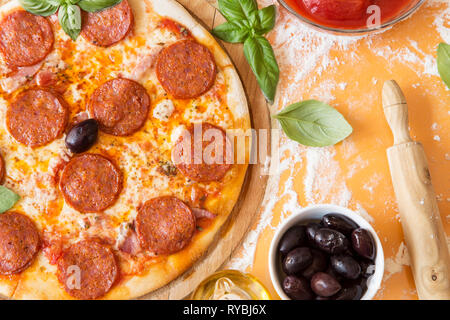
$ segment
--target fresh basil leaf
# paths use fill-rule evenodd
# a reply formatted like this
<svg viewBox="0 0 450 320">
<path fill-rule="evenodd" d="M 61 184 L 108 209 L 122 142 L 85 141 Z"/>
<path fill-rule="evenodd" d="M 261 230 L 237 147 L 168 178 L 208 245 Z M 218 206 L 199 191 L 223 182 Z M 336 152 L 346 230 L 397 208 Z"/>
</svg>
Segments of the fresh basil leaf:
<svg viewBox="0 0 450 320">
<path fill-rule="evenodd" d="M 272 30 L 275 26 L 276 14 L 275 6 L 270 6 L 254 12 L 249 15 L 248 21 L 252 30 L 254 34 L 263 35 Z"/>
<path fill-rule="evenodd" d="M 222 14 L 229 22 L 239 20 L 245 20 L 249 18 L 252 12 L 257 12 L 258 8 L 256 0 L 219 0 L 219 10 Z"/>
<path fill-rule="evenodd" d="M 4 213 L 10 209 L 20 200 L 20 196 L 11 190 L 3 186 L 0 186 L 0 213 Z"/>
<path fill-rule="evenodd" d="M 114 6 L 123 1 L 121 0 L 80 0 L 78 3 L 79 7 L 83 10 L 89 12 L 97 12 Z"/>
<path fill-rule="evenodd" d="M 257 33 L 257 34 L 262 35 L 266 34 L 274 28 L 276 19 L 276 10 L 274 5 L 272 5 L 257 11 L 257 15 L 259 24 L 255 29 Z"/>
<path fill-rule="evenodd" d="M 438 47 L 437 56 L 437 64 L 439 73 L 442 79 L 449 89 L 450 89 L 450 45 L 445 43 L 441 43 Z"/>
<path fill-rule="evenodd" d="M 213 29 L 213 34 L 222 40 L 232 43 L 241 43 L 245 41 L 249 34 L 249 29 L 244 20 L 244 21 L 237 21 L 227 22 Z"/>
<path fill-rule="evenodd" d="M 74 42 L 78 37 L 81 31 L 81 11 L 79 7 L 75 5 L 64 5 L 60 7 L 58 16 L 60 24 L 62 28 L 71 38 Z"/>
<path fill-rule="evenodd" d="M 19 0 L 20 5 L 27 11 L 33 14 L 41 16 L 49 16 L 55 13 L 58 9 L 59 5 L 59 1 L 57 0 Z"/>
<path fill-rule="evenodd" d="M 272 103 L 275 97 L 276 90 L 279 79 L 279 68 L 274 53 L 273 49 L 268 40 L 261 36 L 257 35 L 256 36 L 247 38 L 247 39 L 244 43 L 244 53 L 250 65 L 252 70 L 256 77 L 261 89 L 263 92 L 267 100 Z"/>
<path fill-rule="evenodd" d="M 327 104 L 316 100 L 309 100 L 290 105 L 274 117 L 279 121 L 283 130 L 288 137 L 293 140 L 298 142 L 303 145 L 314 147 L 321 147 L 334 145 L 348 137 L 353 131 L 352 127 L 338 111 Z"/>
</svg>

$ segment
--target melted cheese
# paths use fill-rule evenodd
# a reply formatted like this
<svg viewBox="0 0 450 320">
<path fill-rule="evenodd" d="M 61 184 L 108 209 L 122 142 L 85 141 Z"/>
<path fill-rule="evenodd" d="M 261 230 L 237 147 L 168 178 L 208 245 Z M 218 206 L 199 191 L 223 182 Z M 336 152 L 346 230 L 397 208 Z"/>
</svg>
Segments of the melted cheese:
<svg viewBox="0 0 450 320">
<path fill-rule="evenodd" d="M 165 99 L 160 102 L 154 107 L 153 112 L 153 117 L 163 122 L 167 122 L 173 113 L 175 109 L 173 102 L 171 100 Z"/>
</svg>

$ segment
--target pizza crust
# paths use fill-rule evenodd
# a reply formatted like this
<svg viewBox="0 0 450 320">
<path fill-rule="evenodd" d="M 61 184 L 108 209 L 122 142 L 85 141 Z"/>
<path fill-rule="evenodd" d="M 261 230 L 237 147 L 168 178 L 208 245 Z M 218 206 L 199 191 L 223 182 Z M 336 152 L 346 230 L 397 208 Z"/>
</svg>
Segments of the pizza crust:
<svg viewBox="0 0 450 320">
<path fill-rule="evenodd" d="M 202 257 L 214 241 L 220 241 L 220 230 L 232 211 L 238 199 L 246 174 L 247 164 L 240 164 L 235 166 L 236 174 L 234 180 L 226 185 L 222 191 L 221 201 L 213 201 L 205 204 L 211 211 L 222 212 L 219 216 L 215 218 L 213 223 L 201 232 L 196 234 L 190 244 L 180 252 L 167 257 L 162 261 L 151 266 L 144 275 L 121 277 L 108 294 L 102 299 L 131 299 L 140 297 L 161 288 L 186 272 L 196 261 Z M 239 123 L 239 127 L 245 131 L 251 128 L 250 119 L 246 96 L 240 79 L 230 59 L 211 34 L 196 21 L 180 4 L 173 0 L 129 0 L 135 15 L 136 25 L 139 29 L 139 22 L 146 17 L 144 13 L 146 4 L 154 9 L 159 15 L 168 17 L 187 27 L 198 42 L 208 47 L 213 53 L 218 67 L 222 72 L 228 85 L 228 106 L 235 118 L 235 123 Z M 55 265 L 51 265 L 41 250 L 33 264 L 19 276 L 7 281 L 0 278 L 0 294 L 15 299 L 74 299 L 65 292 L 56 275 L 57 269 Z M 14 0 L 7 4 L 8 11 L 20 5 Z M 248 143 L 244 151 L 248 155 L 251 148 L 251 138 L 247 138 Z"/>
</svg>

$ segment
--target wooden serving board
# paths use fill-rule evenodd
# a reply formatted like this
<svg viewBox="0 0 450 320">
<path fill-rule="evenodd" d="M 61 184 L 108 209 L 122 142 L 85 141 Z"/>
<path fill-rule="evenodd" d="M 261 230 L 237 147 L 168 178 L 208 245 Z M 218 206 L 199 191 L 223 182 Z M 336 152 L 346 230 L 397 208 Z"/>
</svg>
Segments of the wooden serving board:
<svg viewBox="0 0 450 320">
<path fill-rule="evenodd" d="M 141 298 L 145 299 L 182 299 L 187 297 L 198 285 L 204 279 L 219 269 L 222 265 L 228 261 L 240 244 L 260 211 L 264 196 L 268 179 L 268 175 L 262 175 L 263 164 L 250 165 L 240 197 L 230 217 L 221 232 L 205 254 L 191 269 L 177 279 L 166 286 Z M 267 129 L 269 133 L 268 140 L 270 142 L 270 130 L 271 126 L 269 108 L 259 88 L 256 80 L 244 56 L 242 45 L 222 43 L 221 43 L 236 66 L 244 86 L 249 104 L 252 126 L 258 133 L 258 129 Z M 226 21 L 218 11 L 206 3 L 206 0 L 177 0 L 209 31 L 214 27 Z"/>
</svg>

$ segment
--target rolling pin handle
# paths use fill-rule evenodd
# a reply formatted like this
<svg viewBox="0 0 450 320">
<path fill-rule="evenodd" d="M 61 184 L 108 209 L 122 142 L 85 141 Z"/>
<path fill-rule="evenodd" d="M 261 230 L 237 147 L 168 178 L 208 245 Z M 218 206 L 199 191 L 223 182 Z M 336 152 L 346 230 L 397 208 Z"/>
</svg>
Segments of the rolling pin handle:
<svg viewBox="0 0 450 320">
<path fill-rule="evenodd" d="M 405 96 L 396 81 L 391 80 L 386 82 L 385 82 L 382 95 L 383 107 L 386 118 L 394 137 L 394 145 L 397 145 L 412 142 L 409 131 L 408 107 Z"/>
</svg>

